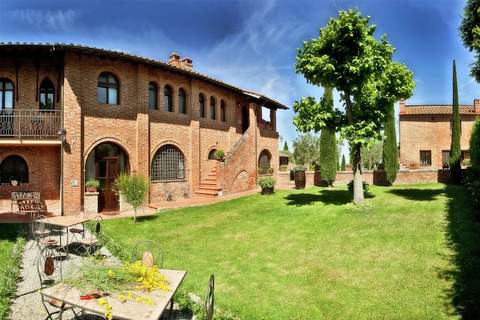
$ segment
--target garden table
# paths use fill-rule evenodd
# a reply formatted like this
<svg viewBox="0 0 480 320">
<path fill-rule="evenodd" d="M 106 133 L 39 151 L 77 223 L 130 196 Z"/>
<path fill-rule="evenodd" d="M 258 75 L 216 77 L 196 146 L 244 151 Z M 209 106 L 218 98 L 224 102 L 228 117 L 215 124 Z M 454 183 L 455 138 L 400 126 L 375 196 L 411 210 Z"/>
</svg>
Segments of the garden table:
<svg viewBox="0 0 480 320">
<path fill-rule="evenodd" d="M 169 304 L 173 304 L 173 297 L 178 288 L 181 284 L 186 274 L 186 271 L 164 269 L 160 269 L 160 273 L 165 276 L 168 282 L 168 291 L 155 290 L 147 294 L 139 291 L 132 291 L 133 294 L 145 296 L 146 294 L 153 300 L 153 304 L 149 304 L 128 300 L 123 302 L 119 300 L 116 294 L 104 297 L 104 298 L 112 308 L 112 313 L 113 319 L 124 320 L 158 320 Z M 41 291 L 41 294 L 48 298 L 57 300 L 66 305 L 76 307 L 95 314 L 104 315 L 105 311 L 104 307 L 100 305 L 96 299 L 90 300 L 81 300 L 80 297 L 83 294 L 79 289 L 61 282 Z M 62 320 L 63 305 L 59 315 L 59 320 Z"/>
<path fill-rule="evenodd" d="M 47 218 L 40 220 L 44 223 L 62 229 L 66 229 L 66 245 L 63 247 L 65 251 L 67 257 L 68 257 L 69 235 L 68 228 L 79 224 L 83 224 L 91 219 L 87 217 L 73 216 L 55 216 Z M 62 247 L 62 234 L 60 234 L 59 239 L 60 247 Z"/>
</svg>

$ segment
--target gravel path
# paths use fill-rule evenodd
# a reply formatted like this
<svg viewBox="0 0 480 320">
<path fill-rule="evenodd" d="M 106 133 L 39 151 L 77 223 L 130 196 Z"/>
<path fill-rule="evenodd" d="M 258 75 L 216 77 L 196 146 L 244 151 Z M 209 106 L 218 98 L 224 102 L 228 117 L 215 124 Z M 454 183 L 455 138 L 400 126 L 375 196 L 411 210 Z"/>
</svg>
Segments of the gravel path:
<svg viewBox="0 0 480 320">
<path fill-rule="evenodd" d="M 39 252 L 38 248 L 33 240 L 28 240 L 25 246 L 22 262 L 21 278 L 17 286 L 16 298 L 12 304 L 10 320 L 43 320 L 48 316 L 42 304 L 40 295 L 38 290 L 40 286 L 40 282 L 37 270 L 36 260 Z M 64 276 L 76 271 L 85 259 L 85 258 L 70 252 L 68 259 L 64 260 L 62 264 L 62 272 Z M 101 248 L 100 253 L 106 257 L 107 261 L 114 263 L 119 263 L 118 259 L 110 254 L 106 248 Z M 103 319 L 103 317 L 85 314 L 78 317 L 82 320 L 92 320 Z M 63 314 L 63 320 L 74 320 L 75 318 L 70 310 Z M 179 314 L 174 318 L 179 319 L 192 319 L 188 317 Z M 62 242 L 66 244 L 66 236 L 64 231 L 62 234 Z M 53 319 L 57 319 L 55 315 Z"/>
</svg>

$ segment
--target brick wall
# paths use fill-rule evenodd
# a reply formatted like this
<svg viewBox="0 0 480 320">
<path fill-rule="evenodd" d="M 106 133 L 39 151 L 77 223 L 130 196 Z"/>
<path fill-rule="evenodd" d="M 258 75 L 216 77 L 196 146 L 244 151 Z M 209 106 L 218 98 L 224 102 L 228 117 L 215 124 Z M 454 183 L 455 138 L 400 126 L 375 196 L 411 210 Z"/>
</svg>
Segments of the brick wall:
<svg viewBox="0 0 480 320">
<path fill-rule="evenodd" d="M 13 191 L 40 191 L 43 199 L 48 200 L 58 200 L 60 196 L 60 146 L 54 146 L 47 147 L 43 146 L 23 147 L 0 147 L 0 163 L 7 157 L 11 155 L 17 155 L 22 157 L 27 163 L 29 174 L 29 180 L 28 184 L 16 186 L 6 185 L 0 185 L 0 199 L 10 199 L 10 193 Z"/>
<path fill-rule="evenodd" d="M 431 150 L 432 160 L 432 169 L 438 169 L 442 168 L 442 150 L 450 150 L 451 138 L 451 130 L 450 126 L 451 120 L 451 115 L 401 115 L 399 123 L 400 141 L 400 160 L 406 164 L 420 164 L 420 150 Z M 461 150 L 469 150 L 469 142 L 472 128 L 476 115 L 461 115 L 462 124 L 461 145 Z"/>
</svg>

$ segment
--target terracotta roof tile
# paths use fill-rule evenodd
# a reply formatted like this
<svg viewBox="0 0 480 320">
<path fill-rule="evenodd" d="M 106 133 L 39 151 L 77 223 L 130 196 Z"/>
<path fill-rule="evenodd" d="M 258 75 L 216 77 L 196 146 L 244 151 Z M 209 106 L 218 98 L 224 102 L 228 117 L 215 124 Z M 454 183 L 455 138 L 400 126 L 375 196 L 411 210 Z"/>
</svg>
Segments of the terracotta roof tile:
<svg viewBox="0 0 480 320">
<path fill-rule="evenodd" d="M 406 105 L 404 109 L 400 111 L 400 115 L 414 115 L 435 114 L 452 114 L 452 105 Z M 459 105 L 460 114 L 475 114 L 473 105 Z"/>
<path fill-rule="evenodd" d="M 208 82 L 237 91 L 247 96 L 262 100 L 280 109 L 288 109 L 288 107 L 281 103 L 273 99 L 250 90 L 246 90 L 226 83 L 222 81 L 201 73 L 195 71 L 182 69 L 171 65 L 165 62 L 138 55 L 116 50 L 92 47 L 79 44 L 69 43 L 71 44 L 63 43 L 51 43 L 5 42 L 0 42 L 0 48 L 17 47 L 27 47 L 50 48 L 50 50 L 61 49 L 61 48 L 85 52 L 92 52 L 100 54 L 118 57 L 157 66 L 172 71 L 200 78 Z"/>
</svg>

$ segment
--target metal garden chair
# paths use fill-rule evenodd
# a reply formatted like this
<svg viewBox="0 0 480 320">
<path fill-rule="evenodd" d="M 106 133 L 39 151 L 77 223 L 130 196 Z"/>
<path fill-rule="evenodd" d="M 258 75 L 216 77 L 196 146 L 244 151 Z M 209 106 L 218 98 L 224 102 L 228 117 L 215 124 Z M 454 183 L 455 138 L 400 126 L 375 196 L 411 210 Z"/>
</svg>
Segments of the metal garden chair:
<svg viewBox="0 0 480 320">
<path fill-rule="evenodd" d="M 204 306 L 204 315 L 206 320 L 211 320 L 213 319 L 214 311 L 214 292 L 215 284 L 214 275 L 212 274 L 209 279 L 208 287 L 206 292 Z"/>
<path fill-rule="evenodd" d="M 101 245 L 100 240 L 102 229 L 103 218 L 98 214 L 89 224 L 93 224 L 88 236 L 85 236 L 81 239 L 78 242 L 84 251 L 88 255 L 95 252 L 99 249 Z"/>
<path fill-rule="evenodd" d="M 40 289 L 44 289 L 55 284 L 61 276 L 62 270 L 62 261 L 63 257 L 56 251 L 45 248 L 40 252 L 37 262 L 37 271 L 40 282 Z M 45 319 L 53 320 L 53 316 L 60 313 L 61 310 L 66 311 L 72 311 L 76 319 L 79 319 L 77 314 L 72 306 L 65 305 L 65 303 L 58 300 L 45 297 L 40 293 L 42 303 L 48 315 Z"/>
<path fill-rule="evenodd" d="M 32 231 L 32 235 L 35 243 L 39 251 L 37 254 L 36 259 L 38 259 L 39 253 L 45 249 L 50 250 L 55 250 L 59 248 L 57 240 L 52 238 L 52 234 L 50 229 L 48 229 L 46 225 L 42 220 L 45 219 L 45 216 L 39 214 L 35 214 L 32 219 L 31 227 Z M 35 259 L 34 262 L 35 264 Z"/>
</svg>

